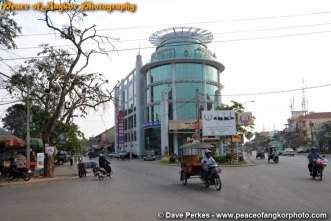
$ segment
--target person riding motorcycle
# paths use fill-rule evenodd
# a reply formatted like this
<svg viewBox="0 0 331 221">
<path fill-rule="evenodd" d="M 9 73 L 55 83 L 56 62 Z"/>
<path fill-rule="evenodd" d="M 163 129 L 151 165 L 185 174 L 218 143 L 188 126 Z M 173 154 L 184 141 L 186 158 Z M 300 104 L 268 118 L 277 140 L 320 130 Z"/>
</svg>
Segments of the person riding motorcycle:
<svg viewBox="0 0 331 221">
<path fill-rule="evenodd" d="M 205 156 L 202 158 L 201 162 L 204 173 L 203 172 L 202 176 L 204 179 L 208 178 L 209 174 L 209 165 L 213 164 L 217 163 L 216 162 L 212 156 L 211 158 L 211 151 L 207 149 L 206 151 L 205 149 Z"/>
<path fill-rule="evenodd" d="M 12 172 L 13 173 L 18 173 L 18 171 L 16 161 L 12 156 L 9 160 L 10 162 L 10 167 L 9 168 Z"/>
<path fill-rule="evenodd" d="M 309 152 L 307 157 L 309 161 L 308 166 L 309 172 L 312 177 L 313 162 L 317 159 L 322 159 L 317 151 L 315 147 L 314 147 L 310 149 L 312 150 Z"/>
<path fill-rule="evenodd" d="M 111 167 L 109 166 L 110 162 L 106 159 L 104 154 L 99 154 L 99 165 L 100 167 L 105 169 L 106 172 L 110 174 L 111 172 Z"/>
</svg>

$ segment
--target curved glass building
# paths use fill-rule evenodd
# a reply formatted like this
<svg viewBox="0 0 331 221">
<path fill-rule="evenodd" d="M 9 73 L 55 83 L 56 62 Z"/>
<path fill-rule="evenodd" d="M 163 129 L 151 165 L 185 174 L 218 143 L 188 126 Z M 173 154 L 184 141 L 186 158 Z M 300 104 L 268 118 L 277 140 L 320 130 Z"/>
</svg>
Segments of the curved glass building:
<svg viewBox="0 0 331 221">
<path fill-rule="evenodd" d="M 223 87 L 220 81 L 220 73 L 224 71 L 224 67 L 221 63 L 217 61 L 215 54 L 208 50 L 207 44 L 213 41 L 213 36 L 211 32 L 199 28 L 189 27 L 175 27 L 158 31 L 150 36 L 149 41 L 156 46 L 155 52 L 151 55 L 151 59 L 144 65 L 142 65 L 140 55 L 137 56 L 136 68 L 133 77 L 135 86 L 131 87 L 134 99 L 132 99 L 132 116 L 135 116 L 132 123 L 125 123 L 124 128 L 130 128 L 130 135 L 134 130 L 135 138 L 135 147 L 138 154 L 147 149 L 154 149 L 156 153 L 162 155 L 174 153 L 178 154 L 178 147 L 184 143 L 187 138 L 192 136 L 195 132 L 195 123 L 203 110 L 212 110 L 221 104 L 220 93 Z M 123 90 L 119 90 L 114 94 L 121 102 L 116 109 L 116 117 L 119 110 L 126 110 L 125 106 L 130 100 L 123 102 Z M 128 119 L 131 117 L 129 112 L 124 118 Z M 127 87 L 121 86 L 119 88 L 129 88 L 130 82 Z"/>
</svg>

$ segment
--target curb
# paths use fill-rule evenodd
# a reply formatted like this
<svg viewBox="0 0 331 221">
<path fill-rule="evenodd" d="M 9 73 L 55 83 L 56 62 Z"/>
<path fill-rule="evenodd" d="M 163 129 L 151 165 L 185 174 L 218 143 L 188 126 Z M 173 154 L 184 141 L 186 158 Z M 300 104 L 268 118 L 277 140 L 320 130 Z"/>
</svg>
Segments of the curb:
<svg viewBox="0 0 331 221">
<path fill-rule="evenodd" d="M 25 180 L 20 179 L 17 181 L 10 181 L 0 182 L 0 187 L 12 186 L 19 185 L 31 185 L 37 183 L 48 183 L 56 181 L 68 180 L 72 180 L 79 179 L 79 177 L 77 176 L 70 177 L 58 176 L 59 177 L 51 178 L 32 178 L 28 181 L 23 181 Z"/>
</svg>

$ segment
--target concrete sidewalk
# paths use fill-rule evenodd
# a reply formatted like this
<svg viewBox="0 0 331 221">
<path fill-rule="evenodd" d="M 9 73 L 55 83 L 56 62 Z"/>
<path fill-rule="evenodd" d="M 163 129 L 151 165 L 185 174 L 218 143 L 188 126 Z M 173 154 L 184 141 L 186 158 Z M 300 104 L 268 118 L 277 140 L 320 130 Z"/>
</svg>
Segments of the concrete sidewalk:
<svg viewBox="0 0 331 221">
<path fill-rule="evenodd" d="M 49 183 L 49 182 L 65 180 L 79 179 L 78 172 L 77 163 L 72 166 L 71 165 L 66 163 L 67 164 L 60 165 L 56 165 L 54 171 L 55 178 L 46 178 L 41 176 L 37 177 L 30 176 L 32 177 L 29 181 L 25 181 L 22 179 L 17 180 L 15 179 L 12 181 L 8 181 L 4 178 L 1 178 L 0 183 L 0 187 L 18 185 L 25 185 L 37 183 Z"/>
</svg>

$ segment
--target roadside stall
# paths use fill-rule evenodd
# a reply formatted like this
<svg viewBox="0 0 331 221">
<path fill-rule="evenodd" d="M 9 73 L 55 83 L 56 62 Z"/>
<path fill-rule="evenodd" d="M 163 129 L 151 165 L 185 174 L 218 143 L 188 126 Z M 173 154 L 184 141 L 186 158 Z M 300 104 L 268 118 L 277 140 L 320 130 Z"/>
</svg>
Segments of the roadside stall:
<svg viewBox="0 0 331 221">
<path fill-rule="evenodd" d="M 5 167 L 9 166 L 9 159 L 10 157 L 14 157 L 18 162 L 18 167 L 23 167 L 25 162 L 25 167 L 26 165 L 26 157 L 24 161 L 23 156 L 27 155 L 26 154 L 25 144 L 24 140 L 23 140 L 4 130 L 0 128 L 0 171 L 3 172 Z"/>
</svg>

